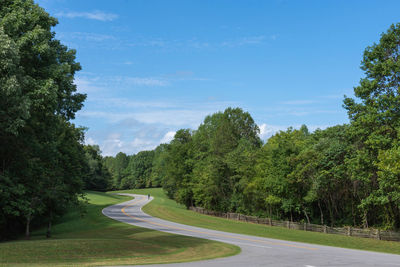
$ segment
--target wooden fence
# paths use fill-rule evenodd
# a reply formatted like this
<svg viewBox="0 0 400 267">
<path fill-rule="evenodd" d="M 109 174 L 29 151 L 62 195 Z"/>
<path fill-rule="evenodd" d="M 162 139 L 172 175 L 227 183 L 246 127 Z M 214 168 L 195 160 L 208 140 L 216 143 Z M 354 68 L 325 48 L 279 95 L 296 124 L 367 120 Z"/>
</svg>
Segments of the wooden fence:
<svg viewBox="0 0 400 267">
<path fill-rule="evenodd" d="M 308 231 L 342 235 L 366 238 L 372 238 L 381 240 L 394 241 L 400 241 L 400 232 L 390 231 L 371 228 L 356 228 L 348 226 L 344 227 L 330 227 L 325 225 L 321 225 L 295 222 L 274 220 L 269 218 L 261 218 L 254 216 L 249 216 L 237 213 L 226 213 L 211 211 L 198 207 L 190 207 L 190 210 L 203 214 L 208 215 L 247 222 L 258 224 L 262 224 L 266 225 L 273 226 L 283 227 L 291 229 Z"/>
</svg>

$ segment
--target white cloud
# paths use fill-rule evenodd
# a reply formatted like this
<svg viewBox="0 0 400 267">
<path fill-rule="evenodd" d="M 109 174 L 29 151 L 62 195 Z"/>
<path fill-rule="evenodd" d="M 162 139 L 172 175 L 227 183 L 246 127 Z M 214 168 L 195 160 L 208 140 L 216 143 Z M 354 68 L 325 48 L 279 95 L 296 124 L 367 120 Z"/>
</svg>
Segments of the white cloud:
<svg viewBox="0 0 400 267">
<path fill-rule="evenodd" d="M 77 87 L 77 91 L 81 93 L 91 93 L 98 92 L 104 90 L 100 85 L 96 84 L 97 82 L 97 78 L 90 78 L 82 76 L 76 76 L 74 80 L 74 83 Z"/>
<path fill-rule="evenodd" d="M 195 37 L 190 39 L 180 39 L 170 40 L 159 38 L 149 39 L 143 38 L 136 41 L 132 43 L 128 43 L 125 45 L 135 47 L 140 46 L 149 47 L 153 47 L 169 49 L 178 49 L 187 47 L 197 49 L 211 49 L 229 47 L 237 47 L 249 45 L 257 45 L 266 43 L 267 40 L 276 40 L 277 36 L 275 35 L 268 37 L 264 35 L 258 35 L 256 36 L 246 36 L 234 39 L 226 40 L 214 41 L 199 39 Z"/>
<path fill-rule="evenodd" d="M 134 138 L 134 140 L 128 145 L 131 145 L 134 150 L 141 151 L 146 150 L 150 150 L 154 149 L 156 145 L 155 144 L 154 140 L 143 138 Z"/>
<path fill-rule="evenodd" d="M 150 86 L 165 86 L 169 84 L 167 81 L 155 78 L 150 78 L 132 77 L 127 77 L 126 80 L 129 83 L 131 83 L 135 85 Z"/>
<path fill-rule="evenodd" d="M 260 130 L 260 134 L 259 135 L 261 139 L 265 141 L 267 139 L 277 133 L 277 132 L 286 130 L 289 127 L 284 126 L 270 125 L 264 123 L 260 125 L 259 126 Z"/>
<path fill-rule="evenodd" d="M 150 136 L 142 136 L 140 131 L 135 138 L 131 139 L 124 138 L 121 134 L 117 133 L 113 133 L 108 135 L 106 139 L 100 145 L 102 152 L 103 156 L 115 156 L 118 152 L 123 152 L 129 155 L 138 153 L 138 152 L 146 150 L 152 150 L 156 148 L 160 143 L 156 140 L 160 139 L 155 139 Z M 146 131 L 146 129 L 142 129 L 142 131 Z"/>
<path fill-rule="evenodd" d="M 77 86 L 78 91 L 82 93 L 93 93 L 101 91 L 106 93 L 106 91 L 111 92 L 115 88 L 119 88 L 119 90 L 127 88 L 132 88 L 132 86 L 159 87 L 169 86 L 170 82 L 166 79 L 161 78 L 141 77 L 118 76 L 106 77 L 101 77 L 93 75 L 80 75 L 76 76 L 74 82 Z M 91 98 L 101 102 L 107 102 L 112 101 L 116 103 L 119 102 L 124 102 L 124 104 L 132 103 L 136 106 L 145 106 L 138 101 L 130 101 L 127 99 L 119 98 L 99 98 L 92 94 Z M 164 104 L 152 102 L 153 104 L 147 102 L 150 106 L 154 106 L 159 107 L 163 106 Z M 169 103 L 167 107 L 172 107 Z"/>
<path fill-rule="evenodd" d="M 79 112 L 78 116 L 82 118 L 88 118 L 105 119 L 112 123 L 116 123 L 125 120 L 133 119 L 141 123 L 148 124 L 159 124 L 172 126 L 177 127 L 184 127 L 189 126 L 194 128 L 198 126 L 203 120 L 206 116 L 217 111 L 199 110 L 190 110 L 181 109 L 177 110 L 155 110 L 132 112 L 116 112 L 94 111 L 86 111 L 84 110 Z"/>
<path fill-rule="evenodd" d="M 161 140 L 160 143 L 168 143 L 172 141 L 176 133 L 175 131 L 171 131 L 167 132 Z"/>
<path fill-rule="evenodd" d="M 235 40 L 233 40 L 225 41 L 220 44 L 220 46 L 225 47 L 234 47 L 248 45 L 253 45 L 262 44 L 265 42 L 266 36 L 262 35 L 258 36 L 243 37 Z"/>
<path fill-rule="evenodd" d="M 135 119 L 143 123 L 152 124 L 161 124 L 168 125 L 176 127 L 185 127 L 189 126 L 192 128 L 196 128 L 203 121 L 206 116 L 216 112 L 219 110 L 224 110 L 225 108 L 220 109 L 218 108 L 210 109 L 193 106 L 193 109 L 185 109 L 187 108 L 168 110 L 161 110 L 147 111 L 139 112 L 134 114 Z"/>
<path fill-rule="evenodd" d="M 90 137 L 86 137 L 85 140 L 85 144 L 88 145 L 93 145 L 97 144 L 95 140 L 94 139 Z"/>
<path fill-rule="evenodd" d="M 106 13 L 101 11 L 96 10 L 98 11 L 86 12 L 60 12 L 56 14 L 57 17 L 76 18 L 83 18 L 101 21 L 110 21 L 114 20 L 118 18 L 118 15 L 110 13 Z"/>
<path fill-rule="evenodd" d="M 109 156 L 114 155 L 123 150 L 123 142 L 121 139 L 121 134 L 117 133 L 112 133 L 107 136 L 107 137 L 100 145 L 102 152 L 103 155 L 105 156 Z"/>
</svg>

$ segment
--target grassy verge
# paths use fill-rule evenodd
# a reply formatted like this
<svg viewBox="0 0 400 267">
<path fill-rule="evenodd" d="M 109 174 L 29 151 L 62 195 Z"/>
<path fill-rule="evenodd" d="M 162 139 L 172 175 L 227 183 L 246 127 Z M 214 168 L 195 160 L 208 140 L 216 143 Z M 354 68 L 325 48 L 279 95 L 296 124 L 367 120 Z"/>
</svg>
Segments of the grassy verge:
<svg viewBox="0 0 400 267">
<path fill-rule="evenodd" d="M 101 210 L 107 206 L 128 200 L 131 198 L 102 193 L 88 192 L 89 204 L 86 216 L 81 218 L 78 212 L 73 211 L 67 214 L 60 223 L 54 225 L 52 239 L 44 239 L 45 229 L 34 232 L 30 241 L 17 241 L 0 243 L 0 266 L 12 265 L 29 266 L 38 265 L 42 266 L 67 265 L 82 266 L 128 264 L 138 264 L 183 262 L 234 255 L 240 251 L 238 247 L 218 242 L 169 234 L 148 229 L 136 227 L 115 221 L 102 215 Z"/>
<path fill-rule="evenodd" d="M 122 192 L 128 192 L 140 194 L 150 194 L 156 198 L 142 209 L 144 211 L 153 216 L 172 221 L 194 226 L 229 232 L 279 239 L 293 241 L 348 248 L 396 254 L 400 254 L 400 242 L 381 241 L 373 239 L 352 237 L 295 230 L 290 230 L 286 228 L 266 226 L 224 219 L 205 215 L 186 210 L 184 206 L 178 204 L 174 201 L 167 198 L 161 189 L 141 189 L 137 190 L 127 190 Z"/>
</svg>

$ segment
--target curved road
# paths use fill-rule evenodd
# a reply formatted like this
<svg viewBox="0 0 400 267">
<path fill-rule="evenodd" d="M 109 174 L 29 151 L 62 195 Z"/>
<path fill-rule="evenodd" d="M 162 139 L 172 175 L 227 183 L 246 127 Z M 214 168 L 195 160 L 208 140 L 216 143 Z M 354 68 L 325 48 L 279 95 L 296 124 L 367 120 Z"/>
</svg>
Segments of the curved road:
<svg viewBox="0 0 400 267">
<path fill-rule="evenodd" d="M 192 267 L 219 266 L 288 266 L 316 267 L 323 266 L 380 266 L 384 267 L 389 266 L 400 266 L 400 256 L 396 255 L 363 251 L 316 245 L 294 242 L 271 239 L 224 232 L 184 225 L 156 218 L 146 214 L 140 209 L 154 198 L 148 200 L 147 196 L 132 194 L 120 194 L 133 197 L 136 199 L 102 209 L 103 214 L 113 219 L 126 223 L 137 226 L 170 233 L 214 240 L 233 244 L 239 246 L 243 252 L 235 256 L 195 262 L 175 264 L 163 264 L 158 266 L 177 266 L 181 267 L 186 266 Z"/>
</svg>

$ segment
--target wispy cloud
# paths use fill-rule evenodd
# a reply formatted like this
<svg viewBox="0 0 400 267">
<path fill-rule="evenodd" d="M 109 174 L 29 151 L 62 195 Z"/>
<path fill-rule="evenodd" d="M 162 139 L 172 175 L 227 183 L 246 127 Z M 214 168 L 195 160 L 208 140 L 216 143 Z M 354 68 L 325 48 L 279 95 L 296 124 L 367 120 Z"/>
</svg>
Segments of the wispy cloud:
<svg viewBox="0 0 400 267">
<path fill-rule="evenodd" d="M 160 143 L 168 143 L 172 141 L 176 133 L 176 131 L 171 131 L 167 132 L 161 140 Z"/>
<path fill-rule="evenodd" d="M 111 13 L 106 13 L 102 11 L 96 10 L 97 11 L 87 12 L 62 12 L 56 13 L 57 18 L 58 17 L 75 18 L 82 18 L 95 20 L 102 21 L 110 21 L 114 20 L 118 18 L 118 15 Z"/>
<path fill-rule="evenodd" d="M 248 45 L 254 45 L 263 44 L 266 40 L 266 36 L 262 35 L 258 36 L 243 37 L 235 40 L 233 40 L 225 41 L 221 43 L 220 42 L 220 46 L 225 47 L 234 47 Z"/>
<path fill-rule="evenodd" d="M 146 86 L 165 86 L 169 85 L 168 81 L 163 80 L 155 78 L 151 78 L 133 77 L 127 77 L 126 80 L 129 83 L 131 83 L 135 85 Z"/>
<path fill-rule="evenodd" d="M 96 145 L 97 143 L 93 138 L 89 137 L 85 137 L 85 144 L 90 145 Z"/>
<path fill-rule="evenodd" d="M 104 34 L 93 33 L 87 32 L 61 32 L 56 35 L 61 39 L 76 40 L 84 41 L 97 42 L 109 41 L 118 39 L 113 36 Z"/>
<path fill-rule="evenodd" d="M 134 42 L 127 44 L 128 46 L 137 47 L 135 46 L 151 47 L 155 47 L 169 49 L 185 48 L 204 49 L 218 49 L 228 47 L 238 47 L 252 45 L 260 45 L 265 43 L 269 40 L 272 41 L 276 40 L 277 36 L 273 35 L 269 38 L 264 35 L 259 35 L 255 36 L 245 36 L 234 39 L 215 41 L 200 39 L 195 37 L 188 39 L 175 39 L 173 40 L 161 38 L 139 38 Z"/>
<path fill-rule="evenodd" d="M 267 139 L 275 134 L 280 131 L 283 131 L 288 128 L 285 126 L 271 125 L 264 123 L 260 125 L 259 124 L 260 131 L 259 135 L 261 139 L 265 141 Z"/>
<path fill-rule="evenodd" d="M 98 78 L 90 78 L 83 76 L 76 76 L 74 80 L 74 82 L 77 87 L 78 92 L 83 93 L 92 93 L 102 91 L 105 89 L 98 83 Z"/>
<path fill-rule="evenodd" d="M 95 111 L 80 111 L 78 114 L 80 119 L 87 119 L 106 120 L 110 123 L 117 123 L 126 120 L 134 120 L 146 124 L 155 124 L 173 127 L 187 127 L 196 128 L 203 120 L 206 116 L 218 111 L 219 110 L 223 110 L 229 106 L 228 104 L 222 108 L 210 108 L 210 109 L 199 107 L 172 109 L 160 109 L 138 110 L 137 112 L 121 111 L 108 112 L 99 110 Z"/>
<path fill-rule="evenodd" d="M 170 74 L 163 74 L 151 77 L 129 76 L 98 76 L 95 74 L 89 74 L 85 73 L 80 75 L 77 75 L 75 79 L 75 83 L 81 92 L 92 92 L 101 90 L 103 91 L 107 91 L 111 93 L 118 89 L 118 91 L 125 90 L 131 90 L 137 87 L 167 87 L 180 82 L 191 81 L 210 81 L 210 79 L 200 77 L 196 76 L 193 72 L 189 71 L 180 71 Z"/>
<path fill-rule="evenodd" d="M 144 150 L 152 150 L 160 144 L 170 142 L 173 138 L 175 134 L 175 130 L 158 124 L 145 124 L 132 119 L 128 119 L 118 123 L 114 123 L 106 129 L 90 131 L 87 134 L 85 142 L 87 144 L 92 144 L 94 140 L 99 141 L 98 143 L 104 156 L 114 156 L 119 152 L 123 152 L 127 154 L 135 154 Z"/>
</svg>

